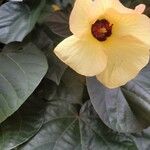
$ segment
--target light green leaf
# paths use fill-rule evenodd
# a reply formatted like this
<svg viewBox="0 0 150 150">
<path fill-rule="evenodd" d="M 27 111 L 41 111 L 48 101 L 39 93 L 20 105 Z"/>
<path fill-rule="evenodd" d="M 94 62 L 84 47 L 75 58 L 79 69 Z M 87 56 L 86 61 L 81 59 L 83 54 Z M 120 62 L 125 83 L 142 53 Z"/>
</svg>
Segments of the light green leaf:
<svg viewBox="0 0 150 150">
<path fill-rule="evenodd" d="M 32 44 L 25 45 L 27 46 L 17 48 L 16 46 L 12 49 L 6 50 L 0 53 L 0 105 L 0 122 L 4 121 L 4 120 L 16 111 L 25 101 L 28 98 L 38 85 L 46 73 L 48 67 L 46 58 L 43 53 L 39 50 Z"/>
</svg>

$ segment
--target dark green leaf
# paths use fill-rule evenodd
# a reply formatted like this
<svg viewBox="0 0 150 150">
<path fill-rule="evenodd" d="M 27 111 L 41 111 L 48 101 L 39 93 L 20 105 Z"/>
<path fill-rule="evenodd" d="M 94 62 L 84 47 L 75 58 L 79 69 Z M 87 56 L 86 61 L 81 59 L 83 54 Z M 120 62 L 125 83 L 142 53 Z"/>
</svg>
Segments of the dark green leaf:
<svg viewBox="0 0 150 150">
<path fill-rule="evenodd" d="M 140 73 L 134 80 L 132 80 L 126 84 L 126 85 L 122 87 L 122 91 L 124 95 L 132 109 L 135 114 L 139 120 L 143 123 L 147 123 L 145 124 L 150 125 L 150 92 L 150 64 L 148 64 Z"/>
<path fill-rule="evenodd" d="M 120 0 L 126 7 L 134 9 L 136 5 L 137 6 L 139 3 L 140 5 L 140 0 Z"/>
<path fill-rule="evenodd" d="M 120 0 L 126 7 L 133 8 L 134 9 L 137 5 L 141 4 L 145 4 L 146 6 L 150 6 L 150 1 L 148 0 Z"/>
<path fill-rule="evenodd" d="M 39 87 L 38 88 L 40 91 L 40 95 L 41 99 L 45 99 L 47 101 L 51 100 L 56 94 L 57 88 L 56 82 L 55 84 L 53 81 L 52 81 L 46 78 L 44 78 L 41 83 Z"/>
<path fill-rule="evenodd" d="M 71 4 L 72 5 L 73 5 L 75 0 L 52 0 L 53 1 L 57 4 L 63 7 L 66 7 Z M 49 0 L 49 1 L 50 1 L 50 0 Z"/>
<path fill-rule="evenodd" d="M 60 81 L 62 77 L 62 76 L 67 68 L 67 67 L 64 63 L 59 60 L 59 57 L 58 59 L 51 48 L 51 52 L 50 50 L 48 55 L 47 55 L 49 67 L 48 71 L 46 75 L 47 78 L 53 81 L 58 85 L 59 85 Z"/>
<path fill-rule="evenodd" d="M 0 105 L 0 122 L 4 121 L 4 120 L 16 111 L 25 101 L 28 98 L 38 85 L 46 73 L 48 67 L 46 58 L 45 57 L 42 52 L 37 49 L 33 44 L 29 44 L 23 47 L 19 47 L 17 48 L 14 44 L 14 47 L 9 46 L 4 51 L 0 53 Z"/>
<path fill-rule="evenodd" d="M 44 26 L 37 26 L 33 32 L 32 35 L 32 39 L 31 37 L 32 42 L 44 52 L 48 60 L 48 62 L 49 66 L 48 71 L 46 75 L 47 78 L 53 81 L 58 85 L 59 85 L 61 78 L 67 68 L 67 64 L 66 66 L 59 58 L 57 58 L 53 51 L 54 47 L 53 42 L 51 39 L 51 37 L 49 37 L 46 31 L 42 28 Z"/>
<path fill-rule="evenodd" d="M 45 1 L 46 0 L 41 0 L 36 6 L 35 5 L 31 11 L 28 6 L 26 4 L 18 2 L 8 2 L 4 4 L 0 7 L 0 42 L 5 43 L 9 43 L 13 41 L 22 41 L 23 39 L 33 28 L 43 7 L 44 7 Z"/>
<path fill-rule="evenodd" d="M 2 4 L 4 0 L 0 0 L 0 6 Z"/>
<path fill-rule="evenodd" d="M 53 42 L 52 40 L 43 29 L 42 26 L 37 25 L 33 31 L 32 31 L 30 35 L 30 39 L 28 39 L 28 40 L 33 42 L 38 48 L 42 50 L 45 54 L 46 55 L 48 56 L 49 55 L 54 52 L 50 49 L 53 49 L 54 45 L 53 47 Z"/>
<path fill-rule="evenodd" d="M 95 78 L 88 78 L 87 80 L 87 84 L 90 97 L 93 105 L 100 117 L 104 122 L 105 124 L 114 130 L 121 132 L 136 132 L 140 131 L 150 125 L 150 91 L 149 92 L 150 86 L 150 68 L 148 64 L 141 72 L 137 77 L 129 82 L 124 86 L 120 88 L 112 89 L 112 90 L 105 87 Z"/>
<path fill-rule="evenodd" d="M 62 11 L 56 11 L 58 12 L 54 12 L 50 14 L 50 15 L 46 17 L 44 22 L 52 31 L 53 32 L 58 35 L 63 37 L 67 37 L 71 35 L 71 33 L 69 29 L 69 16 L 70 14 L 66 12 L 66 13 Z"/>
<path fill-rule="evenodd" d="M 95 113 L 92 106 L 90 102 L 89 102 L 84 105 L 79 114 L 75 106 L 67 103 L 61 100 L 54 100 L 48 103 L 48 105 L 46 115 L 46 120 L 42 128 L 38 134 L 27 143 L 21 147 L 19 148 L 22 150 L 78 150 L 137 150 L 137 149 L 132 140 L 127 136 L 121 134 L 115 133 L 105 126 L 98 117 Z"/>
<path fill-rule="evenodd" d="M 36 134 L 41 127 L 43 123 L 44 119 L 44 112 L 45 106 L 43 101 L 41 100 L 34 94 L 35 95 L 32 95 L 26 103 L 22 105 L 22 107 L 14 114 L 4 122 L 0 125 L 0 149 L 3 150 L 9 150 L 14 148 L 30 139 L 32 136 Z"/>
<path fill-rule="evenodd" d="M 83 102 L 83 97 L 85 86 L 85 77 L 78 75 L 77 73 L 70 69 L 67 69 L 63 76 L 62 76 L 60 84 L 57 89 L 56 95 L 56 99 L 61 99 L 66 101 L 67 102 L 77 104 L 75 103 L 79 104 L 82 104 Z"/>
<path fill-rule="evenodd" d="M 150 148 L 150 128 L 147 129 L 140 133 L 134 134 L 132 137 L 134 140 L 136 144 L 138 149 L 141 150 L 149 150 Z"/>
<path fill-rule="evenodd" d="M 116 131 L 123 132 L 134 132 L 141 131 L 145 126 L 137 120 L 131 109 L 128 104 L 125 97 L 120 88 L 111 90 L 103 86 L 100 82 L 95 79 L 97 78 L 87 78 L 87 85 L 91 101 L 96 111 L 99 115 L 100 117 L 106 125 Z"/>
</svg>

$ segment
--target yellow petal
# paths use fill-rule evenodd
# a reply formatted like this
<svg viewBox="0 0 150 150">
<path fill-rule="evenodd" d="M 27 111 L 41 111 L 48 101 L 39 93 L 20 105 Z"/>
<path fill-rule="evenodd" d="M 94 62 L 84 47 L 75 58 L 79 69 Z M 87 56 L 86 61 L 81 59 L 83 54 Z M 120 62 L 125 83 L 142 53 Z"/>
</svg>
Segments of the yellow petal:
<svg viewBox="0 0 150 150">
<path fill-rule="evenodd" d="M 107 60 L 107 59 L 99 44 L 95 43 L 92 42 L 94 41 L 84 41 L 80 40 L 74 36 L 71 36 L 63 41 L 56 47 L 54 51 L 57 56 L 65 63 L 73 69 L 80 74 L 87 76 L 93 76 L 103 71 L 106 66 Z"/>
<path fill-rule="evenodd" d="M 126 24 L 125 20 L 127 21 L 129 21 L 129 19 L 126 16 L 124 21 L 123 19 L 124 22 L 122 22 L 124 26 L 122 26 L 126 29 L 124 31 L 125 35 L 127 33 L 137 38 L 145 43 L 150 46 L 150 19 L 146 16 L 142 14 L 138 14 L 140 15 L 130 16 L 131 21 L 130 19 L 130 22 L 129 24 L 129 22 Z"/>
<path fill-rule="evenodd" d="M 91 24 L 97 20 L 102 13 L 103 15 L 103 8 L 102 10 L 101 0 L 76 0 L 76 3 L 75 1 L 74 7 L 70 16 L 70 29 L 74 35 L 79 36 L 86 34 L 88 33 L 86 32 L 90 32 L 91 28 Z"/>
<path fill-rule="evenodd" d="M 118 36 L 123 36 L 130 35 L 140 40 L 146 44 L 150 46 L 150 19 L 146 16 L 142 14 L 138 13 L 135 11 L 134 11 L 131 13 L 121 13 L 113 9 L 109 9 L 105 14 L 105 18 L 110 21 L 113 25 L 113 34 L 117 35 Z"/>
<path fill-rule="evenodd" d="M 78 37 L 86 36 L 90 35 L 91 31 L 91 25 L 98 19 L 102 17 L 107 9 L 112 8 L 120 12 L 125 13 L 133 12 L 134 10 L 124 7 L 120 1 L 118 0 L 76 0 L 74 6 L 74 7 L 72 11 L 70 16 L 70 20 L 69 23 L 71 32 Z"/>
<path fill-rule="evenodd" d="M 132 37 L 128 36 L 127 37 L 123 37 L 118 39 L 112 38 L 107 45 L 105 45 L 107 56 L 108 54 L 108 60 L 107 65 L 105 70 L 97 76 L 97 79 L 101 82 L 106 86 L 110 88 L 115 88 L 121 86 L 125 84 L 132 79 L 136 77 L 136 76 L 143 67 L 148 63 L 149 59 L 149 47 L 136 39 Z"/>
</svg>

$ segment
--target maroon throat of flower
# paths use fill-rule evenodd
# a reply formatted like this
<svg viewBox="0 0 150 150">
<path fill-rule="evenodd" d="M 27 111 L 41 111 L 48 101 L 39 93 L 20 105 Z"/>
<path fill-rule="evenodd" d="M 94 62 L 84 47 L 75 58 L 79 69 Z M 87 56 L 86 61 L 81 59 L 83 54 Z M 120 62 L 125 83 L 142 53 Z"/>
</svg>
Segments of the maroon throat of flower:
<svg viewBox="0 0 150 150">
<path fill-rule="evenodd" d="M 91 30 L 93 36 L 99 41 L 106 41 L 108 37 L 110 37 L 112 34 L 112 30 L 113 24 L 111 24 L 105 19 L 101 19 L 103 20 L 98 20 L 92 25 Z"/>
</svg>

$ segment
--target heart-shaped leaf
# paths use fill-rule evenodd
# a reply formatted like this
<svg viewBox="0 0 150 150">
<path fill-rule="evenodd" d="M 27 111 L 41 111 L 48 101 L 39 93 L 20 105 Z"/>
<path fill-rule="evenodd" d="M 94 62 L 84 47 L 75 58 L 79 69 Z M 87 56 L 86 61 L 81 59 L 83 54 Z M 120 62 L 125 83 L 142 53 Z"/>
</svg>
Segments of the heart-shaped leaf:
<svg viewBox="0 0 150 150">
<path fill-rule="evenodd" d="M 89 93 L 91 100 L 92 103 L 96 111 L 99 115 L 100 117 L 106 125 L 116 131 L 123 132 L 136 132 L 143 129 L 143 125 L 139 123 L 139 122 L 133 113 L 122 92 L 120 88 L 111 90 L 103 86 L 100 82 L 95 79 L 97 78 L 88 78 L 87 80 L 87 84 Z"/>
<path fill-rule="evenodd" d="M 149 119 L 150 113 L 150 68 L 148 64 L 141 72 L 137 77 L 124 86 L 120 88 L 113 89 L 109 89 L 105 87 L 95 78 L 87 78 L 87 85 L 90 97 L 93 105 L 96 111 L 107 126 L 108 126 L 114 130 L 121 132 L 136 132 L 140 131 L 150 125 L 150 117 Z"/>
<path fill-rule="evenodd" d="M 111 149 L 118 150 L 127 150 L 131 149 L 133 150 L 137 150 L 136 147 L 131 139 L 127 136 L 121 134 L 115 133 L 105 126 L 101 121 L 97 115 L 96 115 L 90 102 L 88 102 L 84 105 L 83 106 L 79 114 L 75 106 L 65 102 L 66 101 L 58 100 L 54 100 L 50 102 L 49 101 L 46 113 L 46 120 L 42 128 L 38 134 L 27 143 L 18 149 L 23 150 L 34 150 L 32 149 L 41 150 L 74 150 L 72 149 L 79 150 L 98 150 L 102 149 L 102 150 L 106 149 L 107 150 Z"/>
<path fill-rule="evenodd" d="M 13 48 L 9 47 L 9 50 L 5 49 L 5 51 L 1 52 L 0 55 L 0 107 L 0 122 L 4 121 L 4 120 L 16 111 L 25 101 L 28 98 L 38 85 L 46 73 L 48 67 L 46 58 L 43 53 L 39 50 L 33 44 L 29 44 L 23 47 L 18 48 L 18 50 L 16 46 Z"/>
<path fill-rule="evenodd" d="M 88 101 L 84 104 L 77 104 L 69 103 L 72 101 L 72 97 L 74 97 L 76 92 L 71 92 L 75 90 L 79 91 L 78 86 L 74 86 L 70 87 L 70 93 L 67 87 L 65 91 L 65 86 L 59 86 L 57 87 L 55 83 L 51 81 L 48 81 L 48 79 L 44 79 L 37 90 L 39 91 L 41 96 L 45 99 L 45 103 L 46 107 L 45 120 L 43 126 L 40 130 L 34 137 L 18 147 L 15 148 L 18 150 L 32 150 L 34 149 L 39 150 L 43 149 L 44 150 L 70 150 L 74 149 L 79 150 L 99 150 L 103 149 L 110 150 L 147 150 L 148 145 L 149 133 L 145 131 L 146 133 L 142 137 L 140 133 L 132 135 L 127 134 L 123 134 L 115 132 L 106 126 L 104 124 L 96 113 L 90 101 Z M 66 81 L 64 78 L 68 79 L 68 75 L 72 76 L 73 72 L 69 69 L 64 75 L 66 74 L 66 77 L 63 77 L 60 84 Z M 48 101 L 46 101 L 45 93 L 46 95 L 49 93 Z M 80 81 L 75 79 L 76 83 Z M 75 98 L 80 99 L 78 96 Z M 70 101 L 67 100 L 70 98 Z M 65 94 L 58 94 L 63 93 Z M 141 138 L 141 143 L 140 141 Z"/>
</svg>

